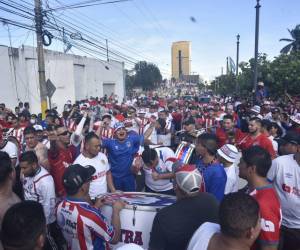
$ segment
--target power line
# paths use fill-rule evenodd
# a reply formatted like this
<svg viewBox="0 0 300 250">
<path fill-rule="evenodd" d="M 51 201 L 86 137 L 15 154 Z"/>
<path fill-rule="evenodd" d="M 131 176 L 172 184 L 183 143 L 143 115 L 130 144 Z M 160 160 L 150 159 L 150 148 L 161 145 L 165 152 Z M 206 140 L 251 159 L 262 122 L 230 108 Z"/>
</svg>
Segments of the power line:
<svg viewBox="0 0 300 250">
<path fill-rule="evenodd" d="M 20 100 L 19 97 L 17 85 L 16 73 L 16 69 L 14 59 L 13 49 L 12 46 L 11 35 L 9 27 L 9 25 L 7 25 L 8 36 L 9 38 L 10 46 L 10 50 L 11 56 L 9 56 L 10 66 L 12 72 L 13 70 L 14 78 L 14 82 L 17 98 L 18 102 Z"/>
<path fill-rule="evenodd" d="M 107 32 L 111 33 L 114 37 L 114 33 L 112 33 L 110 28 L 107 27 L 102 23 L 98 21 L 100 20 L 92 19 L 83 13 L 78 10 L 77 11 L 73 10 L 70 11 L 74 12 L 70 16 L 65 14 L 64 16 L 72 20 L 76 21 L 76 24 L 80 24 L 82 26 L 86 27 L 88 30 L 85 29 L 87 33 L 92 34 L 92 36 L 97 37 L 101 39 L 108 39 L 110 43 L 113 47 L 115 46 L 132 54 L 136 55 L 142 59 L 138 59 L 138 61 L 144 60 L 146 59 L 147 61 L 156 62 L 160 61 L 159 65 L 160 64 L 167 64 L 159 58 L 157 58 L 143 54 L 143 52 L 139 51 L 134 48 L 130 47 L 119 41 L 110 37 L 106 34 L 102 34 L 99 30 L 100 29 L 102 30 L 103 28 L 107 29 Z M 85 17 L 86 22 L 90 23 L 91 25 L 92 26 L 88 26 L 79 21 L 80 20 Z M 59 0 L 55 0 L 58 4 L 62 5 L 62 4 Z M 164 69 L 170 73 L 170 69 Z M 80 16 L 75 14 L 79 13 L 81 15 Z M 91 30 L 96 32 L 96 34 L 92 32 L 91 31 Z M 75 20 L 74 17 L 79 17 Z M 98 29 L 94 28 L 98 26 Z"/>
<path fill-rule="evenodd" d="M 100 5 L 111 4 L 123 2 L 131 1 L 133 0 L 115 0 L 111 1 L 97 3 L 85 4 L 86 5 L 78 4 L 76 6 L 76 4 L 65 6 L 60 7 L 56 8 L 49 9 L 45 10 L 46 12 L 49 11 L 56 11 L 70 9 L 74 9 L 78 8 L 89 7 L 97 5 Z"/>
</svg>

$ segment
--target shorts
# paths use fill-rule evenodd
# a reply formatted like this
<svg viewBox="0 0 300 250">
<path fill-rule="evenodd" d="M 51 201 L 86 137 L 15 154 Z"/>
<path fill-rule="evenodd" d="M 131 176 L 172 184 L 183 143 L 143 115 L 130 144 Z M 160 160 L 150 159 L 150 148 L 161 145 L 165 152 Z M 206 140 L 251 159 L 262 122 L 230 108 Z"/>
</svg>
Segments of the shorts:
<svg viewBox="0 0 300 250">
<path fill-rule="evenodd" d="M 292 228 L 288 228 L 284 226 L 281 226 L 281 231 L 280 229 L 281 234 L 280 241 L 280 245 L 279 249 L 282 250 L 300 250 L 300 229 Z"/>
<path fill-rule="evenodd" d="M 135 192 L 136 190 L 136 186 L 135 179 L 133 175 L 129 175 L 124 177 L 118 178 L 113 177 L 113 179 L 114 185 L 116 190 L 118 190 L 126 192 Z"/>
</svg>

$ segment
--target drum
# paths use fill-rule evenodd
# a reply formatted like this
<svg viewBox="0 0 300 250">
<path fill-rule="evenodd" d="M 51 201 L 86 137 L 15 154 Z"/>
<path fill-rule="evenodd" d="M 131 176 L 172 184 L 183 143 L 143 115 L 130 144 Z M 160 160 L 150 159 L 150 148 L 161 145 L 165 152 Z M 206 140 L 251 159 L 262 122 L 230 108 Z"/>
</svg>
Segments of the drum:
<svg viewBox="0 0 300 250">
<path fill-rule="evenodd" d="M 115 249 L 125 244 L 134 243 L 140 246 L 145 249 L 148 249 L 153 220 L 158 210 L 172 204 L 176 202 L 176 197 L 166 195 L 150 193 L 127 192 L 123 193 L 115 193 L 106 195 L 105 201 L 109 203 L 119 199 L 124 200 L 127 204 L 124 209 L 122 209 L 120 213 L 121 227 L 121 238 L 119 243 L 115 245 L 111 245 L 112 249 Z M 112 209 L 112 205 L 104 205 L 101 209 L 103 215 L 111 222 Z"/>
<path fill-rule="evenodd" d="M 188 164 L 193 152 L 195 149 L 195 145 L 193 144 L 188 144 L 188 143 L 183 141 L 183 142 L 180 143 L 176 150 L 175 155 L 177 159 L 184 164 Z"/>
</svg>

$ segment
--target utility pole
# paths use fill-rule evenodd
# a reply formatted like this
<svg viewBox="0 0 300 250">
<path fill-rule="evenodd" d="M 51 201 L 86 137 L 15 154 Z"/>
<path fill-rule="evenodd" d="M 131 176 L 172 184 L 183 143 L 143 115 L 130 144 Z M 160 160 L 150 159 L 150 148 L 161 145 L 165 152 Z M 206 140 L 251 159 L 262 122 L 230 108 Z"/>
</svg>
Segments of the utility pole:
<svg viewBox="0 0 300 250">
<path fill-rule="evenodd" d="M 179 73 L 179 79 L 183 78 L 182 77 L 182 59 L 181 50 L 179 50 L 178 53 L 178 59 Z"/>
<path fill-rule="evenodd" d="M 226 75 L 230 74 L 229 73 L 229 61 L 228 63 L 229 59 L 230 58 L 226 57 Z"/>
<path fill-rule="evenodd" d="M 35 9 L 34 7 L 35 15 L 36 34 L 37 40 L 37 46 L 38 66 L 39 79 L 40 95 L 41 107 L 42 117 L 44 120 L 45 116 L 45 112 L 47 108 L 47 93 L 45 77 L 45 65 L 44 58 L 43 43 L 42 30 L 43 20 L 42 11 L 41 0 L 35 0 Z"/>
<path fill-rule="evenodd" d="M 239 38 L 240 40 L 240 36 L 238 33 L 237 38 L 237 47 L 236 62 L 236 94 L 238 91 L 238 81 L 237 79 L 238 75 L 238 71 L 239 65 L 238 67 L 239 63 L 239 43 L 240 45 Z"/>
<path fill-rule="evenodd" d="M 108 52 L 109 54 L 108 47 L 108 41 L 106 38 L 106 50 L 107 62 L 109 62 L 109 57 Z"/>
<path fill-rule="evenodd" d="M 255 53 L 254 68 L 253 85 L 253 98 L 255 101 L 255 95 L 257 83 L 258 75 L 257 65 L 258 63 L 258 51 L 259 33 L 259 10 L 261 6 L 259 3 L 260 0 L 257 0 L 257 5 L 255 6 L 256 10 L 256 15 L 255 32 Z"/>
</svg>

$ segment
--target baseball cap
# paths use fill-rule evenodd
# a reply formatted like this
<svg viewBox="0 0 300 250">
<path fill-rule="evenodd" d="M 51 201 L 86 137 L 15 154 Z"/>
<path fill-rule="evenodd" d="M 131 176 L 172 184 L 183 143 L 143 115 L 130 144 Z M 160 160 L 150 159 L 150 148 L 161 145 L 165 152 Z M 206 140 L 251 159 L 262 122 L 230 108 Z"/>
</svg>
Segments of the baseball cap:
<svg viewBox="0 0 300 250">
<path fill-rule="evenodd" d="M 203 178 L 199 171 L 196 167 L 195 165 L 186 165 L 188 164 L 180 166 L 175 170 L 175 176 L 176 182 L 180 189 L 187 193 L 188 194 L 193 194 L 199 192 L 200 189 L 202 185 L 203 179 Z"/>
<path fill-rule="evenodd" d="M 259 86 L 264 86 L 264 82 L 261 81 L 256 84 Z"/>
<path fill-rule="evenodd" d="M 280 111 L 280 109 L 278 108 L 274 108 L 270 111 L 273 113 L 279 113 Z"/>
<path fill-rule="evenodd" d="M 250 109 L 250 110 L 255 113 L 259 114 L 261 111 L 261 110 L 260 106 L 256 105 L 254 106 Z"/>
<path fill-rule="evenodd" d="M 158 112 L 166 112 L 166 109 L 161 107 L 158 109 Z"/>
<path fill-rule="evenodd" d="M 290 120 L 293 121 L 293 122 L 298 124 L 299 126 L 300 124 L 300 113 L 298 113 L 292 116 L 290 116 Z"/>
<path fill-rule="evenodd" d="M 33 128 L 37 131 L 43 131 L 43 127 L 40 125 L 33 125 Z"/>
<path fill-rule="evenodd" d="M 231 162 L 235 162 L 238 156 L 238 152 L 237 148 L 233 145 L 229 144 L 226 144 L 221 147 L 221 148 L 217 150 L 218 155 L 225 159 L 226 161 Z"/>
<path fill-rule="evenodd" d="M 300 135 L 296 132 L 290 131 L 288 132 L 287 132 L 285 136 L 282 138 L 282 142 L 285 143 L 289 143 L 293 144 L 300 145 Z"/>
<path fill-rule="evenodd" d="M 189 118 L 183 122 L 184 125 L 188 125 L 195 124 L 195 120 L 193 118 Z"/>
<path fill-rule="evenodd" d="M 145 109 L 140 109 L 138 113 L 141 114 L 146 114 L 146 113 Z"/>
<path fill-rule="evenodd" d="M 81 186 L 86 182 L 90 180 L 91 180 L 92 175 L 96 172 L 95 168 L 93 166 L 89 166 L 83 167 L 83 166 L 79 164 L 76 164 L 69 166 L 65 171 L 63 175 L 63 185 L 67 193 L 71 195 L 76 193 Z"/>
<path fill-rule="evenodd" d="M 115 133 L 118 129 L 125 128 L 125 124 L 122 122 L 117 122 L 118 123 L 115 123 L 114 127 Z"/>
</svg>

